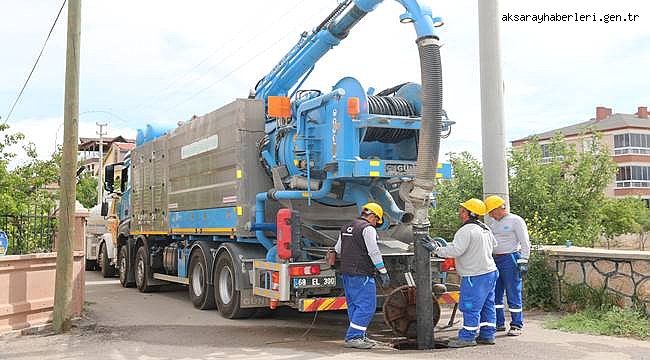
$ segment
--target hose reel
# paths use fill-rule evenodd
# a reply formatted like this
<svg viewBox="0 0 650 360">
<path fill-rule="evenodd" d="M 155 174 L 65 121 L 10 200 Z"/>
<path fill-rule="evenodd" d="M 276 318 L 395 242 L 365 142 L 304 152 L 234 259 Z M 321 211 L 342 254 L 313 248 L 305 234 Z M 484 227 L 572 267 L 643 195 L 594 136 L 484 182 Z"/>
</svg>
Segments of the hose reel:
<svg viewBox="0 0 650 360">
<path fill-rule="evenodd" d="M 368 97 L 369 113 L 377 115 L 397 116 L 410 117 L 414 117 L 418 115 L 415 106 L 405 98 L 396 96 L 390 96 L 370 95 Z M 416 130 L 408 129 L 376 128 L 368 128 L 364 137 L 364 141 L 378 141 L 384 143 L 397 143 L 409 138 L 414 137 Z"/>
</svg>

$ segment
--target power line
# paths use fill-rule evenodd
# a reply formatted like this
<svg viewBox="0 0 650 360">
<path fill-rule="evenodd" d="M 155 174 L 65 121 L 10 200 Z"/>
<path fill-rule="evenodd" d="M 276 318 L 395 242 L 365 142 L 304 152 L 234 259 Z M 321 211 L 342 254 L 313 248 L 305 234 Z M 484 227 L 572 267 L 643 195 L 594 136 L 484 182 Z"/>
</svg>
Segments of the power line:
<svg viewBox="0 0 650 360">
<path fill-rule="evenodd" d="M 84 111 L 79 114 L 80 116 L 86 114 L 96 113 L 100 113 L 109 115 L 114 118 L 126 125 L 132 125 L 132 123 L 117 115 L 112 112 L 104 110 L 87 110 L 89 111 Z"/>
<path fill-rule="evenodd" d="M 136 110 L 143 107 L 146 108 L 151 106 L 181 90 L 183 88 L 177 88 L 166 94 L 164 93 L 185 78 L 202 65 L 215 54 L 232 43 L 236 40 L 241 37 L 241 33 L 238 34 L 229 39 L 221 46 L 215 49 L 206 57 L 182 75 L 176 78 L 157 95 L 152 96 L 143 102 L 133 107 L 132 110 Z M 231 53 L 222 58 L 215 64 L 210 67 L 201 75 L 193 80 L 199 80 L 205 76 L 218 66 L 238 53 L 244 48 L 256 40 L 266 32 L 256 31 L 253 36 L 242 42 L 242 45 Z M 278 17 L 273 17 L 273 19 L 260 27 L 262 28 L 267 28 L 278 23 L 301 6 L 307 2 L 300 0 L 289 7 L 283 14 Z"/>
<path fill-rule="evenodd" d="M 65 5 L 67 0 L 63 0 L 62 4 L 51 27 L 45 40 L 38 56 L 29 74 L 18 95 L 16 99 L 12 105 L 3 123 L 6 124 L 12 114 L 15 107 L 19 101 L 38 63 L 43 53 L 47 43 L 57 23 L 61 13 Z"/>
<path fill-rule="evenodd" d="M 200 94 L 222 82 L 228 78 L 233 74 L 252 62 L 258 58 L 262 55 L 275 47 L 279 43 L 285 39 L 291 34 L 295 33 L 296 29 L 303 27 L 303 25 L 298 25 L 291 30 L 286 33 L 269 46 L 265 48 L 261 51 L 254 55 L 246 61 L 242 63 L 209 85 L 201 89 L 182 101 L 161 111 L 166 112 L 186 103 Z M 316 12 L 313 14 L 320 13 L 320 10 Z"/>
</svg>

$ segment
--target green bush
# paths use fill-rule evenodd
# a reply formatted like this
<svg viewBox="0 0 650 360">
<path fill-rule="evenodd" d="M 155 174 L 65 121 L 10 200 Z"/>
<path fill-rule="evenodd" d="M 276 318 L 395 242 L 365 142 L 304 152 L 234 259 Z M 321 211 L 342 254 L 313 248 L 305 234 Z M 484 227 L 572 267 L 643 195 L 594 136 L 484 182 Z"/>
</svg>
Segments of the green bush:
<svg viewBox="0 0 650 360">
<path fill-rule="evenodd" d="M 604 289 L 594 289 L 588 286 L 581 284 L 577 285 L 565 285 L 566 292 L 565 297 L 565 301 L 569 310 L 574 311 L 585 310 L 606 311 L 611 309 L 614 307 L 620 307 L 620 297 L 617 296 L 608 292 Z"/>
<path fill-rule="evenodd" d="M 536 251 L 532 251 L 529 259 L 528 270 L 524 284 L 525 299 L 524 304 L 526 308 L 540 308 L 546 310 L 551 310 L 556 308 L 553 298 L 553 284 L 555 280 L 554 274 L 554 270 L 550 268 L 546 260 L 546 255 Z"/>
</svg>

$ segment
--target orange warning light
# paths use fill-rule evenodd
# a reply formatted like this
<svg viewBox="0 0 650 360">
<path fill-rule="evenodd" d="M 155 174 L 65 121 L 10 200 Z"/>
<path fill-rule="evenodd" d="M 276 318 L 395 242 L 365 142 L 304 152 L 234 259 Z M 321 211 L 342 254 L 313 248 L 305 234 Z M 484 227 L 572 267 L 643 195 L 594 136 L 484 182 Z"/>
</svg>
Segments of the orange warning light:
<svg viewBox="0 0 650 360">
<path fill-rule="evenodd" d="M 348 114 L 353 118 L 360 114 L 360 102 L 358 97 L 350 97 L 347 102 L 348 108 Z"/>
<path fill-rule="evenodd" d="M 267 112 L 269 117 L 274 118 L 289 118 L 291 115 L 291 105 L 289 97 L 277 96 L 268 96 L 268 108 Z"/>
</svg>

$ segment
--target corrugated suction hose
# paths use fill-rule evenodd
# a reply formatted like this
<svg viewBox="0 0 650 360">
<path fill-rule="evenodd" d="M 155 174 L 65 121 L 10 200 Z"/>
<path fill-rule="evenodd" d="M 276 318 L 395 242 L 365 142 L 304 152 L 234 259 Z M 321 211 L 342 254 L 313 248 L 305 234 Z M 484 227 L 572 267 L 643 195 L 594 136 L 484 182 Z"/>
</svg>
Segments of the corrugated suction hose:
<svg viewBox="0 0 650 360">
<path fill-rule="evenodd" d="M 435 177 L 436 165 L 438 161 L 442 124 L 442 73 L 439 43 L 436 37 L 422 37 L 417 40 L 421 64 L 422 96 L 421 126 L 420 130 L 416 171 L 415 191 L 420 190 L 429 194 L 433 189 Z M 417 193 L 411 193 L 419 198 Z M 419 195 L 424 196 L 424 192 Z"/>
</svg>

